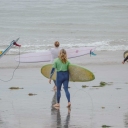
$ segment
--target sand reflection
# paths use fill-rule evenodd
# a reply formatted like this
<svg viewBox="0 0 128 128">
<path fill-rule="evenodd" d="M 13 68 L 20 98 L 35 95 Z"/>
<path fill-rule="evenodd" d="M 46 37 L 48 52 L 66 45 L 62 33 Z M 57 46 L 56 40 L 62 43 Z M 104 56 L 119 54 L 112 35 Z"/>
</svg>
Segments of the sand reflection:
<svg viewBox="0 0 128 128">
<path fill-rule="evenodd" d="M 62 121 L 61 116 L 60 109 L 58 108 L 53 107 L 53 106 L 56 102 L 56 93 L 55 91 L 53 98 L 52 97 L 51 108 L 51 114 L 52 122 L 51 127 L 61 128 L 61 127 L 65 128 L 69 128 L 70 117 L 70 113 L 71 109 L 69 108 L 67 108 L 67 115 L 65 120 L 63 121 L 65 122 Z"/>
<path fill-rule="evenodd" d="M 125 128 L 128 128 L 128 113 L 127 114 L 126 112 L 124 121 L 125 125 Z"/>
</svg>

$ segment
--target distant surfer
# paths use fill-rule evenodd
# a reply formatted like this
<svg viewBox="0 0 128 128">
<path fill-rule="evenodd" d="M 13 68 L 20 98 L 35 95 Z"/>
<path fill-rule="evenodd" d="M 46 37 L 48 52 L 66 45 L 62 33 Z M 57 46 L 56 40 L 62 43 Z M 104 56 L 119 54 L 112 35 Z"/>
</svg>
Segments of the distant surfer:
<svg viewBox="0 0 128 128">
<path fill-rule="evenodd" d="M 61 92 L 61 88 L 62 84 L 63 84 L 66 96 L 68 101 L 68 106 L 66 107 L 70 107 L 71 106 L 70 99 L 70 94 L 68 90 L 69 76 L 69 74 L 68 67 L 70 63 L 67 59 L 67 55 L 66 50 L 62 49 L 61 49 L 59 53 L 59 54 L 58 58 L 55 59 L 53 63 L 53 66 L 50 77 L 49 82 L 51 85 L 51 79 L 56 68 L 57 74 L 56 80 L 57 92 L 57 103 L 52 106 L 56 107 L 60 107 L 60 102 Z"/>
<path fill-rule="evenodd" d="M 54 48 L 52 48 L 50 49 L 51 53 L 51 63 L 53 63 L 54 59 L 58 58 L 58 53 L 59 55 L 60 47 L 59 49 L 60 43 L 57 41 L 55 41 L 54 44 Z M 57 81 L 53 80 L 55 85 L 54 84 L 53 90 L 56 90 L 56 82 Z"/>
<path fill-rule="evenodd" d="M 123 61 L 122 63 L 124 64 L 126 60 L 127 62 L 128 59 L 128 55 Z"/>
</svg>

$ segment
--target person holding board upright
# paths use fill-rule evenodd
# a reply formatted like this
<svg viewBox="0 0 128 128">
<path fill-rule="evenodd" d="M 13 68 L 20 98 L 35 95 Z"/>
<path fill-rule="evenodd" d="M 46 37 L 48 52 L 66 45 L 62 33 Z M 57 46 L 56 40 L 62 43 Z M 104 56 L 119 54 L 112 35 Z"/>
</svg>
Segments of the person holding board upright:
<svg viewBox="0 0 128 128">
<path fill-rule="evenodd" d="M 51 84 L 51 79 L 53 74 L 56 68 L 57 74 L 56 78 L 57 94 L 57 103 L 54 105 L 52 106 L 56 107 L 60 107 L 60 102 L 61 92 L 61 88 L 62 84 L 63 84 L 65 92 L 68 102 L 67 108 L 68 107 L 72 106 L 71 105 L 70 100 L 70 94 L 68 90 L 69 76 L 69 74 L 68 67 L 70 63 L 67 59 L 67 54 L 65 49 L 61 49 L 59 53 L 59 54 L 58 58 L 55 59 L 53 63 L 53 67 L 50 75 L 49 83 Z"/>
<path fill-rule="evenodd" d="M 60 45 L 59 41 L 55 41 L 54 44 L 54 48 L 52 48 L 50 49 L 51 55 L 51 63 L 53 63 L 54 59 L 56 59 L 58 56 L 60 49 L 59 47 Z M 53 80 L 55 85 L 54 84 L 53 90 L 56 90 L 56 81 Z"/>
</svg>

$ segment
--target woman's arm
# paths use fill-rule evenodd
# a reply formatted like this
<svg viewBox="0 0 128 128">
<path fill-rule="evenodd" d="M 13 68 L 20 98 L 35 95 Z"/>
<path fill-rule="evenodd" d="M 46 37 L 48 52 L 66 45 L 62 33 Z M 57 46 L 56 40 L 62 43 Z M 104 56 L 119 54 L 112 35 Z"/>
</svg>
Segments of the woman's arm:
<svg viewBox="0 0 128 128">
<path fill-rule="evenodd" d="M 53 66 L 50 73 L 49 83 L 51 84 L 51 79 L 55 71 L 56 66 L 56 62 L 54 60 Z"/>
<path fill-rule="evenodd" d="M 50 75 L 50 79 L 51 79 L 55 71 L 55 68 L 52 68 Z"/>
<path fill-rule="evenodd" d="M 55 69 L 56 68 L 52 68 L 50 75 L 49 82 L 51 85 L 51 79 L 54 73 Z"/>
</svg>

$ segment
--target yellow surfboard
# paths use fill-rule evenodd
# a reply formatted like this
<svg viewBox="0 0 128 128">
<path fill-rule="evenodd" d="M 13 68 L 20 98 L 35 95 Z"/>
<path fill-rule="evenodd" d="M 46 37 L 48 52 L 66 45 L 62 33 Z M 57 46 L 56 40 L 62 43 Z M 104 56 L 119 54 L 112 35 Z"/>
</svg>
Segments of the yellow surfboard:
<svg viewBox="0 0 128 128">
<path fill-rule="evenodd" d="M 90 71 L 86 69 L 83 67 L 76 65 L 70 64 L 69 67 L 70 81 L 77 82 L 85 82 L 94 80 L 95 78 L 94 74 Z M 43 75 L 47 78 L 49 78 L 52 67 L 52 64 L 46 64 L 48 65 L 44 65 L 41 69 L 41 71 L 42 75 Z M 55 71 L 52 77 L 52 80 L 56 80 L 56 71 Z"/>
<path fill-rule="evenodd" d="M 0 54 L 2 54 L 2 51 L 0 51 Z"/>
</svg>

